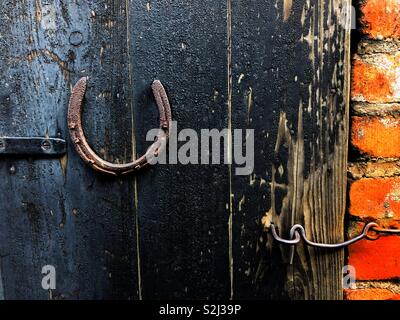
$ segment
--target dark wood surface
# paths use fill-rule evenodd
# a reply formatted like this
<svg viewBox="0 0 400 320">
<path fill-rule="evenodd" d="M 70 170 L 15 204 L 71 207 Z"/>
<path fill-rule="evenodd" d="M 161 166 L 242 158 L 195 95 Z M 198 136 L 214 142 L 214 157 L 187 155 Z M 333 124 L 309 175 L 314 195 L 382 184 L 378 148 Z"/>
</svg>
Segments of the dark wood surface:
<svg viewBox="0 0 400 320">
<path fill-rule="evenodd" d="M 66 111 L 72 85 L 82 76 L 90 76 L 85 102 L 84 125 L 88 140 L 97 152 L 109 161 L 126 162 L 142 154 L 151 143 L 145 141 L 147 131 L 157 126 L 157 112 L 149 88 L 154 79 L 161 80 L 168 92 L 178 129 L 255 129 L 255 171 L 251 176 L 235 176 L 235 165 L 158 165 L 145 170 L 136 176 L 112 178 L 97 173 L 85 165 L 69 144 L 67 155 L 60 159 L 0 158 L 0 299 L 160 299 L 164 298 L 205 299 L 233 298 L 244 299 L 337 299 L 342 297 L 341 284 L 342 252 L 322 252 L 300 246 L 295 250 L 294 265 L 289 264 L 289 249 L 276 245 L 264 230 L 263 222 L 274 221 L 285 238 L 292 224 L 303 223 L 311 239 L 326 242 L 343 240 L 348 123 L 348 72 L 349 34 L 338 19 L 339 8 L 349 0 L 278 1 L 277 6 L 269 1 L 191 1 L 60 1 L 4 1 L 0 9 L 0 136 L 47 136 L 68 139 Z M 55 265 L 57 272 L 57 289 L 50 293 L 41 288 L 42 266 Z"/>
<path fill-rule="evenodd" d="M 316 250 L 300 245 L 295 248 L 293 264 L 290 264 L 291 248 L 276 244 L 270 235 L 262 233 L 263 227 L 269 227 L 272 221 L 283 237 L 289 238 L 289 229 L 296 224 L 302 224 L 311 240 L 324 243 L 334 243 L 343 241 L 346 194 L 346 167 L 348 136 L 348 110 L 350 30 L 345 30 L 345 1 L 283 1 L 283 7 L 270 3 L 254 1 L 244 2 L 232 2 L 232 46 L 233 104 L 232 112 L 234 127 L 255 128 L 255 173 L 249 178 L 234 178 L 234 274 L 234 290 L 237 298 L 306 299 L 342 299 L 343 251 Z"/>
<path fill-rule="evenodd" d="M 207 166 L 178 164 L 154 167 L 137 177 L 137 193 L 142 275 L 143 298 L 183 298 L 214 299 L 227 297 L 230 289 L 228 267 L 228 218 L 229 186 L 228 167 L 223 165 Z M 149 86 L 154 79 L 158 79 L 164 83 L 171 99 L 173 119 L 178 122 L 178 131 L 188 128 L 198 131 L 202 129 L 222 129 L 227 127 L 228 121 L 226 99 L 227 93 L 226 36 L 226 6 L 224 2 L 211 0 L 201 1 L 178 0 L 173 2 L 161 1 L 151 3 L 150 11 L 146 10 L 147 1 L 134 1 L 130 16 L 136 27 L 132 27 L 132 60 L 136 134 L 137 151 L 142 154 L 150 143 L 144 143 L 147 130 L 157 126 L 156 110 L 149 99 Z"/>
</svg>

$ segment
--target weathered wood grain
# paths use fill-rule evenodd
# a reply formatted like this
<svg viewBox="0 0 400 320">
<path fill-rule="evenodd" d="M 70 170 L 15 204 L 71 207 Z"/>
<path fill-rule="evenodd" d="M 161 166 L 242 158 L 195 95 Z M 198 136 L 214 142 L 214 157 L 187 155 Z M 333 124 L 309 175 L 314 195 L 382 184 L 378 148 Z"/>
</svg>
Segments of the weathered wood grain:
<svg viewBox="0 0 400 320">
<path fill-rule="evenodd" d="M 277 225 L 282 236 L 288 238 L 290 228 L 297 223 L 304 224 L 309 238 L 318 242 L 333 243 L 342 241 L 344 236 L 344 226 L 346 171 L 348 128 L 348 106 L 349 30 L 345 30 L 344 9 L 349 1 L 324 0 L 320 1 L 280 1 L 276 4 L 263 1 L 232 1 L 232 28 L 233 104 L 232 111 L 234 127 L 255 128 L 256 139 L 255 172 L 250 178 L 234 178 L 234 260 L 235 272 L 234 291 L 237 298 L 306 299 L 342 299 L 342 275 L 343 251 L 325 251 L 299 246 L 295 249 L 294 264 L 290 265 L 290 248 L 277 245 L 269 234 L 262 233 L 261 219 L 268 228 L 271 221 Z"/>
</svg>

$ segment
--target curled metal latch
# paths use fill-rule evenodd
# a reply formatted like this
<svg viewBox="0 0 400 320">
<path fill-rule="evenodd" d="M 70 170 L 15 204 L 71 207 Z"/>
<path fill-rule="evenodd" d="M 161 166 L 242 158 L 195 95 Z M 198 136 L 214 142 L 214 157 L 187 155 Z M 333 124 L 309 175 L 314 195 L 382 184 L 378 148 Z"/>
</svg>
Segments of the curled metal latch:
<svg viewBox="0 0 400 320">
<path fill-rule="evenodd" d="M 82 125 L 82 107 L 87 85 L 88 77 L 83 77 L 77 83 L 73 89 L 69 104 L 68 113 L 68 124 L 71 140 L 77 152 L 84 161 L 94 169 L 100 172 L 115 175 L 121 175 L 137 171 L 149 164 L 149 160 L 162 152 L 166 145 L 169 136 L 170 128 L 170 124 L 172 120 L 170 105 L 165 89 L 160 81 L 155 80 L 152 85 L 152 89 L 155 100 L 159 110 L 160 120 L 160 131 L 153 144 L 148 148 L 147 152 L 136 160 L 132 162 L 124 164 L 115 164 L 107 161 L 98 156 L 94 150 L 89 145 L 85 137 Z"/>
<path fill-rule="evenodd" d="M 274 224 L 272 224 L 270 229 L 273 237 L 276 241 L 282 244 L 289 245 L 293 246 L 298 244 L 302 240 L 309 246 L 317 248 L 340 249 L 351 245 L 364 239 L 374 240 L 378 239 L 372 235 L 371 232 L 378 233 L 392 234 L 396 234 L 400 235 L 400 230 L 394 229 L 387 229 L 381 228 L 375 223 L 369 223 L 365 225 L 365 226 L 361 234 L 354 238 L 347 241 L 341 243 L 333 244 L 318 243 L 311 241 L 307 238 L 306 233 L 304 227 L 298 224 L 292 227 L 290 231 L 290 240 L 284 239 L 279 236 L 277 232 Z"/>
</svg>

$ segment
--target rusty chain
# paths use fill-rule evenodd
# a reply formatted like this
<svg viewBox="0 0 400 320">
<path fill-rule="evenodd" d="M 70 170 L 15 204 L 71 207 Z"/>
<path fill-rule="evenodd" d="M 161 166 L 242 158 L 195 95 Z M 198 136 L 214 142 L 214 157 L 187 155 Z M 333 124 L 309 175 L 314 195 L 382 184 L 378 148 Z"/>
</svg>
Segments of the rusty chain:
<svg viewBox="0 0 400 320">
<path fill-rule="evenodd" d="M 377 240 L 376 236 L 371 235 L 371 231 L 378 235 L 380 233 L 396 235 L 400 235 L 400 229 L 388 229 L 380 228 L 378 224 L 374 223 L 369 223 L 364 226 L 362 233 L 360 235 L 342 243 L 332 244 L 319 243 L 311 241 L 307 238 L 306 232 L 303 226 L 299 224 L 293 226 L 290 231 L 290 240 L 284 239 L 278 235 L 275 225 L 271 223 L 271 228 L 270 228 L 273 238 L 278 242 L 282 244 L 293 246 L 299 244 L 303 240 L 308 246 L 318 248 L 338 249 L 346 247 L 351 245 L 364 239 L 372 240 Z"/>
</svg>

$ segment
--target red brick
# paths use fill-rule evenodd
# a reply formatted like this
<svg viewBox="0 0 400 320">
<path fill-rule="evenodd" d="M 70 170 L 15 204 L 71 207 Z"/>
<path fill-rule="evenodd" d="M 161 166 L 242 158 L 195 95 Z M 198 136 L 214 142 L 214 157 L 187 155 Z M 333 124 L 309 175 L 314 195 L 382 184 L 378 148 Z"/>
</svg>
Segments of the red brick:
<svg viewBox="0 0 400 320">
<path fill-rule="evenodd" d="M 389 158 L 396 158 L 400 157 L 400 117 L 394 117 L 390 116 L 384 117 L 360 117 L 354 116 L 352 119 L 351 138 L 352 144 L 362 152 L 374 157 Z"/>
<path fill-rule="evenodd" d="M 395 80 L 395 78 L 389 74 L 386 74 L 382 68 L 368 64 L 361 60 L 356 60 L 353 62 L 352 75 L 352 100 L 358 101 L 381 102 L 386 102 L 390 101 L 393 94 L 392 84 Z"/>
<path fill-rule="evenodd" d="M 351 184 L 350 191 L 350 206 L 349 210 L 351 215 L 364 219 L 371 218 L 375 220 L 383 219 L 400 220 L 400 177 L 394 178 L 385 178 L 373 179 L 367 178 L 358 180 Z"/>
<path fill-rule="evenodd" d="M 383 236 L 375 241 L 363 240 L 349 247 L 349 257 L 348 264 L 352 266 L 356 269 L 356 276 L 357 280 L 383 280 L 400 278 L 400 237 L 396 236 Z"/>
<path fill-rule="evenodd" d="M 352 77 L 352 101 L 364 101 L 374 103 L 386 103 L 399 101 L 400 95 L 400 87 L 398 83 L 400 74 L 400 53 L 393 54 L 395 55 L 385 54 L 376 54 L 368 57 L 368 59 L 357 57 L 353 60 Z"/>
<path fill-rule="evenodd" d="M 355 55 L 352 71 L 352 90 L 351 97 L 352 101 L 371 103 L 361 105 L 366 108 L 372 104 L 380 110 L 385 109 L 387 105 L 400 101 L 400 52 L 395 49 L 389 52 L 393 46 L 389 46 L 387 41 L 374 41 L 374 48 L 370 54 L 362 54 L 364 49 L 360 50 L 360 55 Z M 350 214 L 358 219 L 351 220 L 350 236 L 358 235 L 367 221 L 375 221 L 385 228 L 400 228 L 400 178 L 393 177 L 383 178 L 377 176 L 373 178 L 362 178 L 352 183 L 350 190 Z M 400 158 L 400 116 L 390 116 L 383 112 L 378 116 L 352 116 L 351 141 L 352 145 L 364 155 L 374 158 L 379 158 L 380 162 L 387 161 L 390 157 L 392 162 Z M 348 264 L 356 267 L 356 276 L 358 280 L 384 280 L 400 278 L 400 237 L 394 236 L 382 236 L 375 241 L 364 240 L 349 247 L 349 257 Z M 385 38 L 393 38 L 400 39 L 400 0 L 361 0 L 361 31 L 371 39 L 381 40 Z M 386 289 L 369 288 L 358 290 L 345 290 L 345 296 L 351 300 L 399 300 L 400 296 Z M 384 169 L 380 166 L 374 173 Z"/>
<path fill-rule="evenodd" d="M 344 292 L 345 296 L 345 299 L 350 300 L 400 300 L 400 295 L 396 294 L 391 291 L 386 289 L 372 288 L 370 289 L 345 290 Z"/>
<path fill-rule="evenodd" d="M 362 28 L 362 32 L 372 38 L 400 38 L 400 20 L 399 16 L 400 12 L 400 0 L 366 0 L 361 7 L 362 15 L 361 20 Z"/>
</svg>

